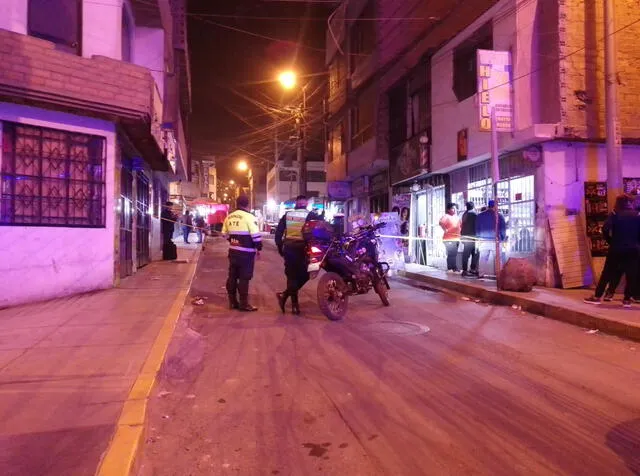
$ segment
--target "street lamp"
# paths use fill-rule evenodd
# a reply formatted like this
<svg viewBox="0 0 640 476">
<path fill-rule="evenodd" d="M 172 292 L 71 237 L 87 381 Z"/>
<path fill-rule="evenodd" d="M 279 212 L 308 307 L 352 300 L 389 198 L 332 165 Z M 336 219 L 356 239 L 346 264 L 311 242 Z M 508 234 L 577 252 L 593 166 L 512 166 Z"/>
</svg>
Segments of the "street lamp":
<svg viewBox="0 0 640 476">
<path fill-rule="evenodd" d="M 302 195 L 306 195 L 306 167 L 304 153 L 304 142 L 305 138 L 304 123 L 304 116 L 306 112 L 306 86 L 301 86 L 303 99 L 300 110 L 300 114 L 296 121 L 298 132 L 297 155 L 297 160 L 299 168 L 298 177 L 298 194 Z M 278 76 L 278 80 L 283 88 L 289 91 L 297 86 L 297 76 L 295 72 L 289 70 L 283 72 Z"/>
<path fill-rule="evenodd" d="M 253 198 L 253 175 L 248 163 L 244 160 L 242 160 L 237 163 L 237 169 L 242 172 L 247 172 L 247 177 L 249 188 L 249 195 L 250 209 L 253 210 L 254 201 Z"/>
<path fill-rule="evenodd" d="M 284 89 L 288 90 L 292 89 L 296 86 L 297 82 L 297 75 L 292 71 L 284 71 L 278 76 L 278 80 Z"/>
</svg>

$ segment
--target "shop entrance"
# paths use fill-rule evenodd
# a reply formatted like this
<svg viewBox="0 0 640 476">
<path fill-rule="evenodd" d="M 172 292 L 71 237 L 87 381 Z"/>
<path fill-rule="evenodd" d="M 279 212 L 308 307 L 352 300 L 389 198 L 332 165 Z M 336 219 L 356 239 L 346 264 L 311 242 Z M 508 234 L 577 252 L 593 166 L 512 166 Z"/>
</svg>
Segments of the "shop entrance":
<svg viewBox="0 0 640 476">
<path fill-rule="evenodd" d="M 149 180 L 142 172 L 138 172 L 136 179 L 136 245 L 137 267 L 140 268 L 146 265 L 150 262 L 150 245 L 151 217 L 149 213 L 150 201 L 150 187 Z"/>
<path fill-rule="evenodd" d="M 123 164 L 121 171 L 121 193 L 119 202 L 120 214 L 120 238 L 119 242 L 120 256 L 120 277 L 123 278 L 133 274 L 133 173 L 129 165 Z"/>
<path fill-rule="evenodd" d="M 417 195 L 416 202 L 414 227 L 413 234 L 421 240 L 416 240 L 414 247 L 415 262 L 419 264 L 439 267 L 444 264 L 446 257 L 442 238 L 444 233 L 439 225 L 440 219 L 444 213 L 446 205 L 445 186 L 440 184 L 440 186 L 430 187 L 423 193 Z"/>
</svg>

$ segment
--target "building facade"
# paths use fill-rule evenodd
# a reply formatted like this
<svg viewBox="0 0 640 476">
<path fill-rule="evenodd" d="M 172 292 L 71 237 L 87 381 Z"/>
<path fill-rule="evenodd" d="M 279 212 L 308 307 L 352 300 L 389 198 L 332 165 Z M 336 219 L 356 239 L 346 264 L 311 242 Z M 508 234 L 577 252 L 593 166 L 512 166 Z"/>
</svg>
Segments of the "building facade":
<svg viewBox="0 0 640 476">
<path fill-rule="evenodd" d="M 120 1 L 98 2 L 75 0 L 5 0 L 0 7 L 0 49 L 3 65 L 0 71 L 0 238 L 6 245 L 0 253 L 0 273 L 4 276 L 0 307 L 110 287 L 150 262 L 161 258 L 160 211 L 169 194 L 169 182 L 187 177 L 189 162 L 186 130 L 190 105 L 190 81 L 186 51 L 184 4 L 178 1 Z"/>
<path fill-rule="evenodd" d="M 447 202 L 457 203 L 461 208 L 466 201 L 473 201 L 478 209 L 494 198 L 507 223 L 507 242 L 502 246 L 506 257 L 524 257 L 532 261 L 538 271 L 538 283 L 550 286 L 577 287 L 590 284 L 599 272 L 606 247 L 599 233 L 606 214 L 606 169 L 604 103 L 604 47 L 602 18 L 594 12 L 603 12 L 602 0 L 591 6 L 576 0 L 539 0 L 525 3 L 507 0 L 496 3 L 455 36 L 425 58 L 430 96 L 430 131 L 423 140 L 424 148 L 403 146 L 412 151 L 392 156 L 392 182 L 395 194 L 411 197 L 411 236 L 416 238 L 411 251 L 413 262 L 441 267 L 444 253 L 438 221 Z M 633 22 L 634 2 L 621 0 L 616 6 L 619 88 L 619 117 L 622 136 L 622 172 L 629 192 L 637 189 L 640 160 L 640 132 L 634 119 L 640 85 L 634 72 L 638 65 L 638 48 L 632 39 L 640 33 L 640 26 Z M 478 50 L 504 52 L 507 63 L 489 65 L 489 70 L 507 72 L 511 109 L 508 131 L 498 133 L 499 179 L 495 198 L 490 164 L 491 134 L 482 122 L 484 95 L 481 90 L 485 71 L 478 54 Z M 404 173 L 403 166 L 407 156 L 415 157 L 427 167 L 406 167 L 418 171 L 413 175 Z M 391 111 L 395 106 L 395 94 L 403 95 L 395 89 L 388 96 Z M 388 135 L 394 137 L 392 123 Z M 390 112 L 390 121 L 398 115 Z"/>
<path fill-rule="evenodd" d="M 299 193 L 298 178 L 299 168 L 294 160 L 289 167 L 284 161 L 278 161 L 268 172 L 266 178 L 266 201 L 279 204 L 295 198 Z M 326 175 L 323 162 L 313 161 L 306 162 L 307 197 L 324 197 L 327 191 L 326 180 Z"/>
</svg>

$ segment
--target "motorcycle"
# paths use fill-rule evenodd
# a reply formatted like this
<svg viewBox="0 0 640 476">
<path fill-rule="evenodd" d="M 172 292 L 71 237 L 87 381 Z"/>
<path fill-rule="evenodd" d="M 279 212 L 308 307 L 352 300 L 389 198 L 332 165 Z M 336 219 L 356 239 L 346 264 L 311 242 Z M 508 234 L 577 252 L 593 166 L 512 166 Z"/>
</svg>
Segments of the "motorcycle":
<svg viewBox="0 0 640 476">
<path fill-rule="evenodd" d="M 356 232 L 339 236 L 334 234 L 329 224 L 319 221 L 309 221 L 305 226 L 306 249 L 308 260 L 308 269 L 311 279 L 317 277 L 321 269 L 326 272 L 320 277 L 317 290 L 318 303 L 323 314 L 331 320 L 341 320 L 347 312 L 349 297 L 368 293 L 372 289 L 378 294 L 384 307 L 390 305 L 388 294 L 390 288 L 387 277 L 389 269 L 388 263 L 378 261 L 378 231 L 386 225 L 382 223 L 362 227 Z"/>
</svg>

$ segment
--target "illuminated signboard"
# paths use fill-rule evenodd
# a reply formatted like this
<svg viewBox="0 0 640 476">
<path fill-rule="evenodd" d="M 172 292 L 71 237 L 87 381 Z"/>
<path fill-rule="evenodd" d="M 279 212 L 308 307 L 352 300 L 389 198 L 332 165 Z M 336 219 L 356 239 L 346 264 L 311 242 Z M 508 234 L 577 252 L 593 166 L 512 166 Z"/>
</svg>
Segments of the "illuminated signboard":
<svg viewBox="0 0 640 476">
<path fill-rule="evenodd" d="M 491 131 L 491 110 L 495 108 L 496 120 L 496 131 L 501 132 L 512 132 L 514 127 L 513 121 L 512 84 L 512 74 L 511 53 L 504 51 L 477 50 L 478 87 L 480 131 Z"/>
</svg>

